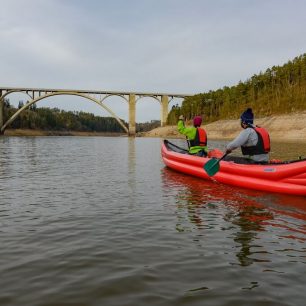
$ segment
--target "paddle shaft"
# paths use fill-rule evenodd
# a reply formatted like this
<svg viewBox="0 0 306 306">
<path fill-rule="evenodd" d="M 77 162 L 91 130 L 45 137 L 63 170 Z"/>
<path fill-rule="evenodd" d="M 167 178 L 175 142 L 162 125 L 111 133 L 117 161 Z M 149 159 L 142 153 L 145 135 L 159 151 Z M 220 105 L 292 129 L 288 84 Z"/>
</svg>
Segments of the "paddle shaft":
<svg viewBox="0 0 306 306">
<path fill-rule="evenodd" d="M 168 143 L 173 146 L 183 151 L 188 152 L 189 152 L 189 151 L 174 144 L 167 140 Z"/>
<path fill-rule="evenodd" d="M 218 161 L 219 162 L 225 158 L 229 153 L 225 153 Z"/>
</svg>

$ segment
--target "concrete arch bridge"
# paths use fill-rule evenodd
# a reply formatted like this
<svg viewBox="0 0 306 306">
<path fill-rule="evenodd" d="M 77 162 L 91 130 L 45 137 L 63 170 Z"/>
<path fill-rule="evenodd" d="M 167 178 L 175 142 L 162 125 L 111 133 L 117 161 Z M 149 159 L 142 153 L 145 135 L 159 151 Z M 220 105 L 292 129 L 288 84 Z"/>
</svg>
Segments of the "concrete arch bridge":
<svg viewBox="0 0 306 306">
<path fill-rule="evenodd" d="M 170 101 L 174 98 L 184 98 L 191 95 L 181 94 L 157 93 L 133 92 L 101 91 L 85 90 L 54 89 L 36 88 L 22 88 L 0 87 L 0 134 L 3 134 L 6 128 L 17 118 L 20 113 L 35 103 L 39 102 L 39 101 L 49 97 L 61 95 L 71 95 L 83 97 L 97 104 L 106 110 L 111 116 L 115 118 L 122 127 L 130 136 L 134 136 L 136 132 L 136 123 L 135 119 L 136 109 L 136 102 L 143 97 L 152 97 L 160 103 L 161 107 L 161 126 L 165 126 L 168 114 L 168 106 Z M 4 102 L 6 97 L 13 93 L 24 93 L 30 98 L 24 106 L 19 109 L 4 123 Z M 112 96 L 118 96 L 128 103 L 129 118 L 128 129 L 123 123 L 117 115 L 108 107 L 103 103 L 107 98 Z"/>
</svg>

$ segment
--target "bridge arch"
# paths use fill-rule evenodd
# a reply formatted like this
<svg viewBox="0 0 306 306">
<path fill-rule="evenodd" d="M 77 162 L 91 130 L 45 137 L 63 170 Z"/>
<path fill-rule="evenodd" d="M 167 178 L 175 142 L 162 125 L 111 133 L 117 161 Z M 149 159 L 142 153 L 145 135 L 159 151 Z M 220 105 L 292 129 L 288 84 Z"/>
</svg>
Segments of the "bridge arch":
<svg viewBox="0 0 306 306">
<path fill-rule="evenodd" d="M 129 101 L 124 95 L 116 94 L 108 94 L 104 96 L 100 101 L 102 102 L 108 98 L 110 97 L 117 96 L 122 98 L 127 102 L 129 103 Z"/>
<path fill-rule="evenodd" d="M 27 103 L 22 107 L 15 113 L 5 122 L 1 128 L 1 133 L 3 133 L 8 126 L 19 116 L 21 112 L 28 108 L 35 103 L 36 103 L 41 100 L 52 96 L 63 95 L 70 95 L 79 96 L 90 100 L 96 103 L 102 107 L 116 119 L 116 120 L 127 133 L 129 133 L 128 129 L 112 110 L 105 105 L 102 102 L 105 98 L 101 100 L 96 99 L 92 97 L 82 93 L 76 92 L 71 91 L 71 92 L 66 91 L 62 92 L 58 91 L 60 92 L 56 92 L 48 93 L 42 96 L 33 99 Z M 2 97 L 2 98 L 8 94 L 14 92 L 19 92 L 17 91 L 12 91 L 7 93 Z M 28 93 L 27 94 L 32 98 Z"/>
<path fill-rule="evenodd" d="M 149 122 L 152 120 L 159 120 L 161 125 L 162 125 L 161 121 L 162 115 L 163 110 L 162 109 L 161 97 L 156 95 L 137 95 L 135 99 L 135 103 L 137 103 L 137 110 L 135 114 L 135 121 L 145 122 Z"/>
<path fill-rule="evenodd" d="M 7 95 L 14 93 L 21 93 L 25 94 L 31 98 L 32 100 L 34 97 L 30 95 L 27 91 L 13 90 L 9 90 L 11 91 L 8 91 L 5 93 L 0 97 L 2 101 L 3 100 L 4 100 Z"/>
<path fill-rule="evenodd" d="M 174 98 L 184 98 L 190 96 L 185 94 L 161 93 L 136 92 L 118 91 L 87 90 L 63 89 L 32 88 L 0 87 L 0 134 L 2 134 L 9 124 L 14 121 L 21 112 L 33 104 L 48 97 L 59 95 L 76 95 L 91 100 L 102 107 L 115 118 L 118 122 L 129 135 L 130 136 L 135 136 L 136 132 L 136 123 L 135 118 L 136 106 L 136 102 L 143 97 L 151 97 L 159 102 L 161 106 L 161 126 L 165 126 L 167 119 L 169 102 Z M 10 118 L 4 124 L 4 98 L 11 93 L 26 93 L 32 100 L 28 102 L 21 108 Z M 128 120 L 129 127 L 127 128 L 123 123 L 103 102 L 106 99 L 111 96 L 117 96 L 121 97 L 128 102 L 128 106 L 129 122 Z M 95 95 L 100 95 L 98 100 Z M 104 98 L 100 98 L 102 94 Z"/>
<path fill-rule="evenodd" d="M 136 100 L 137 103 L 140 99 L 145 98 L 152 98 L 156 100 L 160 103 L 161 103 L 161 101 L 157 96 L 153 95 L 145 95 L 147 96 L 143 95 L 139 95 L 137 99 Z"/>
</svg>

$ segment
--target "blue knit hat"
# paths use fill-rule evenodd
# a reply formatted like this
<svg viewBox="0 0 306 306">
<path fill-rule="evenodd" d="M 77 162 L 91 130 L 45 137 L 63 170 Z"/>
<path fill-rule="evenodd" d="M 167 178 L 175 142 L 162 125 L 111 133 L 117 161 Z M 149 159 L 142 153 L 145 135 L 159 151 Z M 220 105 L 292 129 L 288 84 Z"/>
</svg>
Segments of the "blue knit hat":
<svg viewBox="0 0 306 306">
<path fill-rule="evenodd" d="M 251 108 L 249 108 L 244 112 L 242 113 L 241 118 L 240 116 L 242 122 L 249 124 L 253 124 L 254 115 Z"/>
</svg>

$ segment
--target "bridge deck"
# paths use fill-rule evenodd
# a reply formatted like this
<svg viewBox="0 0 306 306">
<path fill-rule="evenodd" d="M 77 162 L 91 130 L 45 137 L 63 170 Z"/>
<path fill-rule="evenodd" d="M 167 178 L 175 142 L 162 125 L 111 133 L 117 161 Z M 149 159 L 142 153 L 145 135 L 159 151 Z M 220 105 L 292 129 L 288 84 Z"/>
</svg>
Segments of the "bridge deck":
<svg viewBox="0 0 306 306">
<path fill-rule="evenodd" d="M 141 96 L 167 96 L 172 97 L 183 98 L 188 96 L 192 96 L 192 94 L 181 94 L 169 93 L 139 92 L 117 91 L 109 91 L 91 90 L 69 89 L 62 89 L 40 88 L 32 88 L 20 87 L 22 88 L 14 87 L 0 87 L 0 91 L 11 92 L 27 92 L 29 91 L 34 92 L 32 91 L 39 92 L 73 92 L 89 94 L 93 94 L 114 95 L 128 95 L 133 94 Z"/>
</svg>

